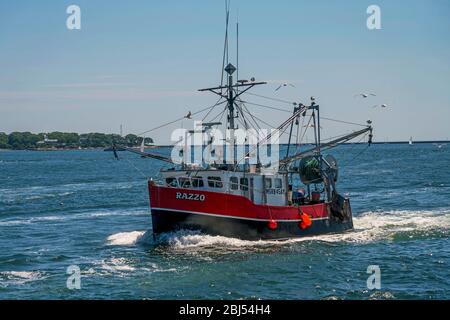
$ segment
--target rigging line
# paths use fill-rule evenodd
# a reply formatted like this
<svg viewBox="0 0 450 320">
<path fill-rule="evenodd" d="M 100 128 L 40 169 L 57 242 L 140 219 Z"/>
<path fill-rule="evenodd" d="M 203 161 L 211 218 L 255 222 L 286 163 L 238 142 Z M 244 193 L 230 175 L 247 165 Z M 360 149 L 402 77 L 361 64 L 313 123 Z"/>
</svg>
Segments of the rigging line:
<svg viewBox="0 0 450 320">
<path fill-rule="evenodd" d="M 187 117 L 182 117 L 170 122 L 164 124 L 146 131 L 139 134 L 137 134 L 137 136 L 141 136 L 143 135 L 157 130 L 175 123 L 182 120 L 186 118 Z M 192 113 L 192 116 L 194 116 L 202 113 L 209 109 L 213 108 L 218 105 L 225 103 L 227 101 L 223 101 L 223 102 L 215 104 L 216 105 L 210 106 L 194 113 Z"/>
<path fill-rule="evenodd" d="M 241 110 L 245 113 L 246 113 L 250 116 L 253 121 L 255 125 L 258 129 L 262 129 L 261 128 L 257 122 L 253 117 L 251 112 L 249 111 L 244 102 L 245 101 L 242 101 L 239 97 L 238 100 L 241 104 Z M 250 118 L 249 121 L 250 123 Z"/>
<path fill-rule="evenodd" d="M 223 116 L 223 115 L 227 109 L 229 107 L 225 106 L 226 107 L 213 118 L 212 117 L 211 122 L 214 122 L 220 115 L 220 121 L 218 122 L 221 122 L 221 120 Z"/>
<path fill-rule="evenodd" d="M 308 127 L 309 128 L 312 118 L 312 114 L 311 113 L 309 120 L 307 124 L 300 140 L 300 141 L 304 141 L 303 140 L 307 132 Z"/>
<path fill-rule="evenodd" d="M 222 122 L 222 120 L 228 108 L 227 106 L 226 106 L 220 115 L 220 117 L 218 121 L 218 122 Z M 215 121 L 214 119 L 213 121 Z"/>
<path fill-rule="evenodd" d="M 248 130 L 248 127 L 249 129 L 248 123 L 250 123 L 250 118 L 247 124 L 247 122 L 245 117 L 245 113 L 242 108 L 238 105 L 236 104 L 242 115 L 242 117 L 244 121 L 244 127 Z M 253 136 L 259 141 L 261 138 L 258 133 L 256 135 L 253 131 L 247 131 L 251 133 L 252 133 Z M 240 119 L 238 119 L 241 123 Z"/>
<path fill-rule="evenodd" d="M 252 124 L 250 120 L 252 119 L 248 118 L 247 120 L 246 114 L 249 113 L 247 114 L 252 115 L 248 112 L 246 111 L 241 107 L 245 107 L 244 102 L 240 99 L 238 97 L 238 101 L 242 104 L 240 105 L 236 104 L 241 113 L 242 116 L 246 126 L 247 131 L 248 130 Z M 258 126 L 258 125 L 255 120 L 256 126 Z"/>
<path fill-rule="evenodd" d="M 245 127 L 246 127 L 245 121 L 244 123 L 243 120 L 240 118 L 237 118 L 238 122 Z"/>
<path fill-rule="evenodd" d="M 258 128 L 258 129 L 262 129 L 261 128 L 258 123 L 255 119 L 259 120 L 262 123 L 270 127 L 270 128 L 274 128 L 275 127 L 270 124 L 269 124 L 263 120 L 259 118 L 255 115 L 249 111 L 246 105 L 247 104 L 252 104 L 247 102 L 246 102 L 242 100 L 239 100 L 243 103 L 242 104 L 246 111 L 251 117 L 254 121 Z"/>
<path fill-rule="evenodd" d="M 217 104 L 221 101 L 222 97 L 220 97 L 213 107 L 209 110 L 207 114 L 203 117 L 202 122 L 206 121 L 205 120 L 211 113 L 215 108 L 215 107 L 219 105 Z"/>
<path fill-rule="evenodd" d="M 236 103 L 237 108 L 241 115 L 242 116 L 243 124 L 246 130 L 250 129 L 249 128 L 247 121 L 245 117 L 245 115 L 242 109 L 239 105 L 239 104 Z M 237 119 L 240 120 L 240 118 Z M 241 123 L 242 125 L 242 122 Z"/>
<path fill-rule="evenodd" d="M 366 134 L 373 129 L 370 127 L 352 133 L 346 136 L 327 143 L 320 146 L 320 147 L 316 146 L 308 150 L 298 153 L 293 156 L 285 158 L 279 162 L 281 166 L 287 166 L 291 163 L 309 156 L 314 156 L 317 152 L 321 152 L 335 148 L 338 146 L 357 138 L 359 136 Z"/>
<path fill-rule="evenodd" d="M 258 128 L 259 131 L 257 132 L 261 132 L 261 128 L 259 124 L 256 120 L 254 115 L 249 111 L 245 104 L 242 104 L 243 108 L 245 108 L 246 111 L 250 116 L 254 123 L 256 128 Z M 258 140 L 260 140 L 259 133 L 258 135 Z M 265 137 L 261 136 L 261 139 Z"/>
<path fill-rule="evenodd" d="M 256 96 L 262 98 L 274 101 L 288 104 L 293 105 L 295 104 L 295 102 L 291 102 L 286 100 L 275 98 L 270 97 L 258 94 L 247 92 L 245 93 L 254 96 Z"/>
<path fill-rule="evenodd" d="M 352 159 L 350 160 L 353 161 L 359 157 L 369 149 L 367 148 L 371 148 L 370 147 L 369 143 L 365 148 Z M 368 135 L 365 135 L 364 138 L 365 140 L 365 137 Z"/>
<path fill-rule="evenodd" d="M 217 115 L 216 116 L 215 118 L 211 120 L 211 122 L 215 122 L 213 121 L 222 113 L 223 116 L 223 113 L 227 110 L 227 106 L 226 106 L 223 111 Z M 188 133 L 187 139 L 190 139 L 188 138 L 192 137 L 193 133 L 189 132 Z M 181 141 L 179 141 L 175 142 L 174 144 L 172 144 L 173 146 Z M 216 104 L 214 107 L 215 107 L 218 105 Z"/>
<path fill-rule="evenodd" d="M 275 130 L 282 133 L 281 134 L 280 136 L 284 135 L 282 134 L 287 134 L 286 131 L 287 128 L 284 129 L 284 131 L 281 131 L 280 127 L 277 127 Z M 262 120 L 255 116 L 258 120 L 265 124 L 273 129 L 274 127 L 275 129 L 275 127 Z M 291 117 L 293 122 L 294 120 L 295 122 L 295 118 L 292 118 L 294 116 L 293 114 L 289 119 L 291 119 Z M 288 120 L 286 121 L 284 122 L 286 123 L 291 122 Z M 265 138 L 267 138 L 266 136 Z"/>
<path fill-rule="evenodd" d="M 144 177 L 142 178 L 148 179 L 148 176 L 147 176 L 138 168 L 127 158 L 125 156 L 125 158 L 129 164 L 131 166 L 139 173 Z"/>
<path fill-rule="evenodd" d="M 125 158 L 131 167 L 135 169 L 147 182 L 149 178 L 138 168 L 132 163 L 129 159 Z M 145 198 L 147 202 L 147 198 L 148 199 L 146 196 L 141 199 L 144 199 Z"/>
<path fill-rule="evenodd" d="M 279 135 L 277 140 L 274 142 L 280 144 L 280 140 L 283 135 L 288 133 L 285 132 L 288 130 L 289 126 L 286 126 L 283 131 L 279 131 L 280 133 L 280 135 Z M 272 142 L 271 144 L 273 144 Z"/>
<path fill-rule="evenodd" d="M 249 112 L 247 108 L 246 109 L 248 113 L 249 113 L 252 118 L 253 118 L 253 117 L 257 119 L 264 124 L 270 127 L 270 128 L 274 128 L 274 126 L 273 126 L 261 119 L 255 116 L 251 113 Z M 288 134 L 284 131 L 282 131 L 280 136 L 285 135 L 283 134 Z M 245 103 L 251 104 L 253 103 L 245 102 L 247 101 L 242 101 L 240 102 Z M 259 125 L 258 124 L 258 128 L 261 129 Z M 243 104 L 244 106 L 246 105 L 244 104 Z M 285 112 L 287 111 L 285 110 L 284 110 Z M 289 113 L 291 113 L 290 111 Z M 255 121 L 256 123 L 256 120 Z M 291 136 L 292 138 L 292 135 Z"/>
<path fill-rule="evenodd" d="M 224 110 L 220 113 L 215 116 L 211 121 L 212 122 L 213 122 L 221 115 L 220 121 L 221 123 L 224 114 L 227 109 L 227 106 L 225 106 Z M 211 108 L 214 108 L 220 105 L 221 104 L 225 103 L 226 101 L 221 102 L 223 103 L 217 103 Z M 176 144 L 181 142 L 182 140 L 181 141 L 177 141 L 171 144 L 171 146 L 175 146 Z M 192 133 L 189 132 L 188 134 L 188 138 L 192 136 Z M 204 120 L 203 118 L 202 122 Z M 220 102 L 220 99 L 219 100 Z"/>
<path fill-rule="evenodd" d="M 295 120 L 302 110 L 303 109 L 301 109 L 297 111 L 290 117 L 274 130 L 269 134 L 257 143 L 257 149 L 260 145 L 265 144 L 270 144 L 270 142 L 273 138 L 275 132 L 280 133 L 278 132 L 285 131 L 291 122 Z M 242 159 L 236 164 L 239 165 L 240 163 L 243 159 Z M 251 153 L 252 151 L 251 149 L 247 154 Z M 305 108 L 307 107 L 302 107 Z"/>
<path fill-rule="evenodd" d="M 293 138 L 295 138 L 295 136 L 296 136 L 294 132 L 293 131 L 290 135 L 290 136 L 291 140 Z M 289 136 L 289 134 L 286 132 L 285 134 Z M 292 142 L 291 143 L 292 145 Z"/>
<path fill-rule="evenodd" d="M 346 155 L 346 156 L 343 160 L 344 163 L 349 162 L 349 158 L 351 157 L 351 153 L 358 144 L 364 139 L 366 135 L 363 135 L 356 143 L 352 143 L 350 147 L 349 146 L 349 150 L 347 150 Z"/>
<path fill-rule="evenodd" d="M 368 133 L 364 134 L 361 139 L 355 143 L 354 142 L 352 146 L 350 149 L 347 153 L 348 153 L 348 156 L 343 160 L 343 164 L 341 165 L 347 165 L 353 161 L 365 152 L 370 146 L 371 145 L 367 145 L 362 151 L 352 158 L 350 160 L 350 154 L 349 154 L 356 146 L 360 144 L 362 140 L 363 140 L 367 137 Z"/>
<path fill-rule="evenodd" d="M 256 119 L 270 128 L 273 129 L 276 127 L 272 125 L 263 120 L 256 116 L 252 114 L 251 113 L 252 118 L 255 118 Z M 259 129 L 261 129 L 261 128 L 258 124 Z"/>
<path fill-rule="evenodd" d="M 322 138 L 322 142 L 325 142 L 333 140 L 344 136 L 348 134 L 340 134 L 342 135 L 338 135 L 336 136 L 323 139 Z"/>
<path fill-rule="evenodd" d="M 367 125 L 363 125 L 363 124 L 356 123 L 340 120 L 328 118 L 321 116 L 320 118 L 324 120 L 326 120 L 334 122 L 342 123 L 347 124 L 360 126 L 365 127 L 367 127 Z"/>
<path fill-rule="evenodd" d="M 285 109 L 274 107 L 269 106 L 255 103 L 250 102 L 246 101 L 242 101 L 242 102 L 252 105 L 261 107 L 274 110 L 283 112 L 290 113 L 291 115 L 292 111 L 289 111 Z"/>
<path fill-rule="evenodd" d="M 298 147 L 299 143 L 301 143 L 300 135 L 301 136 L 303 132 L 303 129 L 306 117 L 302 117 L 301 125 L 301 127 L 299 122 L 299 125 L 297 127 L 297 134 L 296 143 Z"/>
</svg>

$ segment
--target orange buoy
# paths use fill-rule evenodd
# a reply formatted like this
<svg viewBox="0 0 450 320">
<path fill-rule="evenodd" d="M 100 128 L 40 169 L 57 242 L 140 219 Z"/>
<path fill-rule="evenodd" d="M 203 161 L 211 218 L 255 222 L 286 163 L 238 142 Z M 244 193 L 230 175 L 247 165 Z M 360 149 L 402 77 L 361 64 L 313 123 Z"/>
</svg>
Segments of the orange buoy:
<svg viewBox="0 0 450 320">
<path fill-rule="evenodd" d="M 276 230 L 278 225 L 276 221 L 272 219 L 268 222 L 268 225 L 269 229 L 274 230 Z"/>
<path fill-rule="evenodd" d="M 310 217 L 306 213 L 302 213 L 300 216 L 301 221 L 300 223 L 300 227 L 303 231 L 304 230 L 308 228 L 312 225 L 312 221 Z"/>
</svg>

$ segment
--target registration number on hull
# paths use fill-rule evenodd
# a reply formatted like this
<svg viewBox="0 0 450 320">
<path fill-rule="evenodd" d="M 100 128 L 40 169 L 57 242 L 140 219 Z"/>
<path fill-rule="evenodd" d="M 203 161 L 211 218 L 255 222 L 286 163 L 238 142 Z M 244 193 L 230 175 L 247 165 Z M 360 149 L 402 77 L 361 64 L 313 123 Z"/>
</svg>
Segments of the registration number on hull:
<svg viewBox="0 0 450 320">
<path fill-rule="evenodd" d="M 205 201 L 206 197 L 205 195 L 199 194 L 187 193 L 177 192 L 176 195 L 176 199 L 179 200 L 183 200 L 198 201 L 202 202 Z"/>
</svg>

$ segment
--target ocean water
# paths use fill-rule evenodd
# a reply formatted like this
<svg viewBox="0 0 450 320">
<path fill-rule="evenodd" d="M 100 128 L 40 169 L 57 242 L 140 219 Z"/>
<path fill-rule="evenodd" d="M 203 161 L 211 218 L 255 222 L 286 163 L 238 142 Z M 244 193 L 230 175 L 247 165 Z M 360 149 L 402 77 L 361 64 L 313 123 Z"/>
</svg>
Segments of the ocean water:
<svg viewBox="0 0 450 320">
<path fill-rule="evenodd" d="M 115 161 L 110 153 L 99 151 L 28 152 L 22 151 L 0 152 L 0 299 L 450 299 L 450 147 L 439 149 L 431 144 L 413 145 L 374 145 L 361 154 L 365 146 L 342 146 L 333 152 L 340 163 L 339 191 L 350 194 L 355 218 L 355 230 L 348 233 L 280 242 L 272 241 L 251 242 L 186 232 L 165 235 L 153 240 L 145 176 L 156 176 L 164 164 L 121 152 L 121 161 Z M 381 272 L 381 289 L 370 291 L 367 287 L 369 265 L 378 265 Z M 81 271 L 80 290 L 70 290 L 67 286 L 69 266 L 77 266 Z"/>
</svg>

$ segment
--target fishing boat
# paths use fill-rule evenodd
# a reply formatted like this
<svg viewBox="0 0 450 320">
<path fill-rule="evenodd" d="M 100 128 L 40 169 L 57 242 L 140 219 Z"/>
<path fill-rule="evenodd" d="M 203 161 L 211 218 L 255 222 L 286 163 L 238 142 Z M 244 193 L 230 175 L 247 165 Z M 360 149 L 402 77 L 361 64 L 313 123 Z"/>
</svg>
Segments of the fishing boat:
<svg viewBox="0 0 450 320">
<path fill-rule="evenodd" d="M 227 27 L 222 69 L 222 84 L 198 91 L 215 94 L 220 99 L 210 108 L 202 111 L 208 112 L 204 119 L 220 106 L 219 115 L 201 123 L 196 130 L 188 131 L 170 157 L 161 153 L 144 152 L 143 148 L 124 148 L 145 158 L 166 162 L 168 166 L 160 172 L 159 178 L 153 177 L 148 180 L 148 187 L 153 231 L 155 235 L 182 230 L 192 230 L 212 235 L 218 235 L 249 240 L 272 239 L 277 240 L 349 231 L 353 229 L 352 211 L 350 199 L 340 193 L 337 187 L 338 175 L 337 160 L 326 151 L 360 137 L 367 137 L 368 146 L 372 141 L 372 126 L 370 121 L 362 125 L 361 129 L 325 141 L 321 139 L 321 125 L 320 106 L 313 96 L 307 104 L 289 101 L 290 114 L 287 119 L 265 136 L 256 134 L 256 144 L 242 147 L 240 155 L 237 151 L 238 140 L 233 134 L 241 129 L 248 130 L 258 125 L 258 118 L 247 106 L 252 104 L 248 99 L 252 88 L 267 85 L 265 81 L 259 82 L 254 79 L 244 80 L 239 79 L 238 54 L 236 66 L 228 61 L 228 15 L 227 11 Z M 273 137 L 283 133 L 288 135 L 288 142 L 277 152 L 279 158 L 263 164 L 261 151 L 264 147 L 270 149 L 276 142 Z M 191 137 L 198 133 L 203 137 L 200 147 L 201 154 L 210 156 L 209 160 L 192 161 L 190 151 L 193 147 Z M 221 125 L 231 132 L 225 140 L 226 150 L 218 148 L 211 133 Z M 306 130 L 313 131 L 314 143 L 303 144 Z M 268 108 L 280 114 L 276 107 L 258 104 L 253 104 Z M 279 99 L 253 94 L 260 97 L 281 103 Z M 192 118 L 199 113 L 190 113 L 183 118 Z M 222 122 L 217 119 L 225 116 L 226 120 Z M 175 160 L 173 154 L 179 156 Z"/>
</svg>

